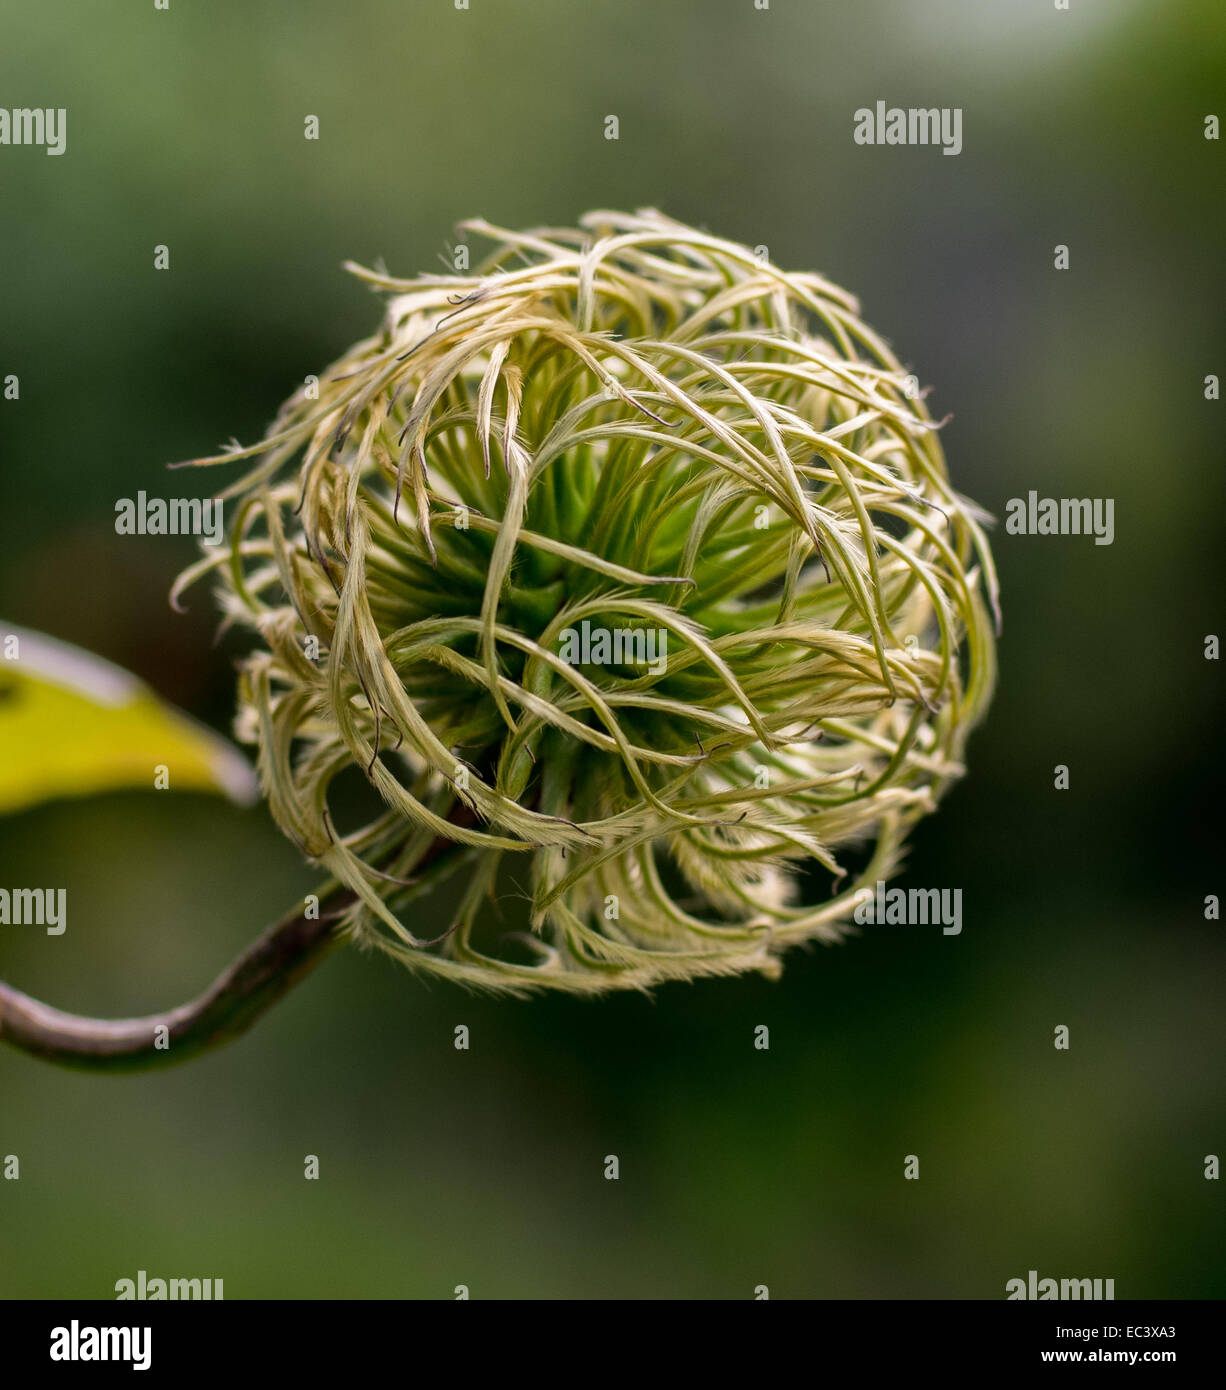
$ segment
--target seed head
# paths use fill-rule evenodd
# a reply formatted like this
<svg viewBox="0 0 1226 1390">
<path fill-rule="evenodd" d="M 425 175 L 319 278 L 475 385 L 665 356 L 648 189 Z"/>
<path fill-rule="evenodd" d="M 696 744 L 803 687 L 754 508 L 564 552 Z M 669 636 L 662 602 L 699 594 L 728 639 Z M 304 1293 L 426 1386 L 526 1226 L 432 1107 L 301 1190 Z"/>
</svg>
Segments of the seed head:
<svg viewBox="0 0 1226 1390">
<path fill-rule="evenodd" d="M 413 966 L 488 988 L 557 987 L 584 992 L 755 969 L 774 970 L 789 943 L 838 939 L 867 888 L 896 869 L 908 830 L 961 772 L 964 741 L 992 694 L 996 582 L 979 510 L 951 489 L 936 427 L 907 372 L 860 317 L 854 298 L 814 273 L 785 273 L 754 252 L 650 212 L 589 214 L 578 229 L 511 233 L 474 221 L 462 229 L 496 244 L 472 275 L 425 275 L 409 281 L 350 267 L 388 300 L 382 327 L 287 402 L 262 442 L 200 463 L 259 460 L 232 488 L 228 553 L 195 566 L 178 585 L 215 570 L 226 618 L 259 638 L 241 671 L 239 733 L 256 745 L 265 794 L 279 826 L 355 895 L 346 930 Z M 359 768 L 379 798 L 363 824 L 339 827 L 329 809 L 342 773 Z M 513 938 L 481 928 L 485 899 L 510 891 L 531 897 L 531 934 Z M 452 920 L 426 928 L 416 901 L 444 876 L 461 885 Z"/>
</svg>

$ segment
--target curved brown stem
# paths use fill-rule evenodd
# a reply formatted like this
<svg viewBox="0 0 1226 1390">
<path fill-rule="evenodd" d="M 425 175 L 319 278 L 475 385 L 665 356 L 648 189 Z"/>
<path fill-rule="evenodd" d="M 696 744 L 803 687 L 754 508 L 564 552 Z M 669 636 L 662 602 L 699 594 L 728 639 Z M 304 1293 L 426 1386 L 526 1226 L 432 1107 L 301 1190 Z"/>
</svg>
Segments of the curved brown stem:
<svg viewBox="0 0 1226 1390">
<path fill-rule="evenodd" d="M 347 894 L 328 899 L 317 918 L 309 919 L 300 911 L 268 929 L 223 971 L 206 991 L 190 1002 L 169 1011 L 138 1018 L 103 1020 L 67 1013 L 41 1003 L 0 982 L 0 1040 L 32 1054 L 68 1066 L 97 1071 L 137 1070 L 176 1064 L 239 1036 L 269 1007 L 318 964 L 337 942 L 335 914 L 351 900 Z"/>
<path fill-rule="evenodd" d="M 330 894 L 319 898 L 318 916 L 307 919 L 304 909 L 268 929 L 225 969 L 202 995 L 176 1009 L 139 1018 L 104 1020 L 67 1013 L 34 1000 L 0 981 L 0 1041 L 61 1065 L 93 1071 L 144 1070 L 182 1062 L 240 1036 L 266 1010 L 318 964 L 339 941 L 335 919 L 356 901 L 354 893 L 334 886 Z M 440 836 L 418 857 L 412 869 L 416 877 L 432 866 L 437 873 L 451 856 L 454 865 L 464 846 Z M 447 817 L 463 827 L 476 821 L 469 806 L 459 802 Z"/>
</svg>

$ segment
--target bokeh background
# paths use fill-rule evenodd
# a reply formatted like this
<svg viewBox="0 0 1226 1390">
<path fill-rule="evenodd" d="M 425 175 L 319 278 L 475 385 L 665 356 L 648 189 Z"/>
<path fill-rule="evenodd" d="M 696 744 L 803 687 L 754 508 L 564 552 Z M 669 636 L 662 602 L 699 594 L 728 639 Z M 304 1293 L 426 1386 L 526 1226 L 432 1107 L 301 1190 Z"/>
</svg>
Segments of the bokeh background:
<svg viewBox="0 0 1226 1390">
<path fill-rule="evenodd" d="M 67 154 L 0 148 L 0 374 L 20 373 L 20 402 L 0 402 L 0 615 L 107 655 L 221 730 L 231 715 L 232 659 L 204 590 L 179 617 L 165 597 L 193 542 L 114 535 L 117 496 L 207 494 L 218 474 L 165 475 L 161 465 L 259 434 L 284 396 L 375 325 L 379 304 L 338 265 L 381 258 L 398 275 L 437 266 L 463 216 L 514 226 L 567 223 L 589 208 L 654 206 L 842 282 L 932 392 L 955 482 L 996 514 L 1025 492 L 1116 498 L 1116 543 L 996 534 L 1005 610 L 999 697 L 970 749 L 970 775 L 915 837 L 906 884 L 963 887 L 964 935 L 881 926 L 840 947 L 792 954 L 781 982 L 730 980 L 594 1002 L 480 1000 L 353 952 L 336 956 L 235 1046 L 164 1075 L 91 1079 L 0 1050 L 0 1154 L 20 1155 L 21 1181 L 0 1183 L 0 1296 L 107 1296 L 125 1275 L 224 1277 L 227 1297 L 449 1297 L 460 1282 L 476 1297 L 744 1297 L 999 1298 L 1014 1275 L 1114 1277 L 1118 1297 L 1222 1297 L 1223 1183 L 1204 1180 L 1204 1155 L 1226 1151 L 1222 924 L 1204 921 L 1204 895 L 1221 892 L 1222 678 L 1202 642 L 1223 627 L 1223 404 L 1204 401 L 1203 377 L 1226 373 L 1223 145 L 1202 138 L 1206 114 L 1226 115 L 1226 26 L 1216 0 L 1075 0 L 1066 14 L 1047 0 L 862 0 L 857 4 L 691 0 L 454 0 L 104 5 L 5 2 L 0 87 L 4 104 L 67 107 Z M 316 880 L 265 814 L 204 797 L 131 793 L 46 806 L 0 822 L 0 883 L 65 885 L 72 910 L 64 938 L 0 927 L 0 976 L 53 1004 L 98 1014 L 142 1012 L 185 999 Z M 964 108 L 964 152 L 857 147 L 851 113 L 876 102 Z M 321 1181 L 303 1181 L 303 1155 L 320 1155 Z M 171 247 L 170 273 L 153 271 L 157 243 Z M 904 1155 L 920 1156 L 920 1181 L 903 1181 Z M 453 1049 L 456 1024 L 471 1027 L 472 1051 Z M 620 1182 L 602 1178 L 607 1153 L 621 1156 Z M 1053 790 L 1055 764 L 1071 767 L 1071 790 Z M 1056 243 L 1071 247 L 1071 269 L 1053 270 Z M 1055 1025 L 1071 1028 L 1071 1051 L 1053 1049 Z"/>
</svg>

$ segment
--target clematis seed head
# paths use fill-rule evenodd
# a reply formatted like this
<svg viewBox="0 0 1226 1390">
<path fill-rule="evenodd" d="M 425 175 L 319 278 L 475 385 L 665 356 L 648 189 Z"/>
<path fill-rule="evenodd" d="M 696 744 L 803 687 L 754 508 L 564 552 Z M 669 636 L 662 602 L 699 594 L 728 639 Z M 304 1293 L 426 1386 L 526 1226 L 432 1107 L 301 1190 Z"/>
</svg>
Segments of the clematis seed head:
<svg viewBox="0 0 1226 1390">
<path fill-rule="evenodd" d="M 287 401 L 263 441 L 198 463 L 248 462 L 246 475 L 219 495 L 230 500 L 227 546 L 183 575 L 178 588 L 213 573 L 227 620 L 255 638 L 240 671 L 238 733 L 256 746 L 263 789 L 279 827 L 347 889 L 344 930 L 413 967 L 490 989 L 595 991 L 755 969 L 773 972 L 789 944 L 839 939 L 866 892 L 897 868 L 909 829 L 963 771 L 964 743 L 992 695 L 998 593 L 982 512 L 951 488 L 937 428 L 911 378 L 845 292 L 816 274 L 784 272 L 750 250 L 649 211 L 589 213 L 577 228 L 515 233 L 472 221 L 462 229 L 494 247 L 473 273 L 401 279 L 351 266 L 387 303 L 381 327 Z M 483 929 L 489 899 L 513 891 L 531 899 L 530 932 L 515 937 Z M 357 827 L 336 824 L 337 780 L 356 769 L 373 787 L 372 811 Z M 459 885 L 451 917 L 429 926 L 420 900 L 442 878 Z"/>
</svg>

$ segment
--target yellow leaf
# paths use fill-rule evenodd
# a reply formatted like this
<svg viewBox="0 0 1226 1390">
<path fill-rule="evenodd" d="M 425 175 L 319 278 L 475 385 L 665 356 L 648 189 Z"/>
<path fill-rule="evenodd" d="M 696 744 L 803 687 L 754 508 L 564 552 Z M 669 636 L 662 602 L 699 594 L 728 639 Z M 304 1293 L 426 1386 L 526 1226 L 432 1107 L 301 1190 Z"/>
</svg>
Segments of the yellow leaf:
<svg viewBox="0 0 1226 1390">
<path fill-rule="evenodd" d="M 164 702 L 140 680 L 112 663 L 55 639 L 0 623 L 0 815 L 54 798 L 88 795 L 118 788 L 154 788 L 159 769 L 165 769 L 160 782 L 173 790 L 219 791 L 240 804 L 251 804 L 259 793 L 252 768 L 235 746 L 195 720 Z"/>
</svg>

